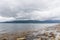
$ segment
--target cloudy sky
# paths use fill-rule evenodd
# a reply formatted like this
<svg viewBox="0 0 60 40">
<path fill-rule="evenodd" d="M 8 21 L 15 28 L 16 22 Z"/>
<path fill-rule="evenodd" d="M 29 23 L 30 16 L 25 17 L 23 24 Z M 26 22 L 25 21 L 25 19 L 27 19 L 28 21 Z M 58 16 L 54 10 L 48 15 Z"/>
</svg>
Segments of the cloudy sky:
<svg viewBox="0 0 60 40">
<path fill-rule="evenodd" d="M 60 0 L 0 0 L 0 21 L 4 21 L 8 20 L 6 21 L 11 20 L 19 19 L 28 20 L 60 20 Z"/>
</svg>

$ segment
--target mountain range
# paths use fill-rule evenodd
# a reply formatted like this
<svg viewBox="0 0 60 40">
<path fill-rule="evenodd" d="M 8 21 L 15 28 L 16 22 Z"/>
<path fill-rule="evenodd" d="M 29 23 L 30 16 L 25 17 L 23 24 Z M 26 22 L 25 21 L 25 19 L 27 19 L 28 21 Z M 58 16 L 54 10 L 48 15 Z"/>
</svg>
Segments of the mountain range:
<svg viewBox="0 0 60 40">
<path fill-rule="evenodd" d="M 2 23 L 60 23 L 60 20 L 46 20 L 42 21 L 38 20 L 13 20 L 15 21 L 11 21 L 1 22 Z"/>
</svg>

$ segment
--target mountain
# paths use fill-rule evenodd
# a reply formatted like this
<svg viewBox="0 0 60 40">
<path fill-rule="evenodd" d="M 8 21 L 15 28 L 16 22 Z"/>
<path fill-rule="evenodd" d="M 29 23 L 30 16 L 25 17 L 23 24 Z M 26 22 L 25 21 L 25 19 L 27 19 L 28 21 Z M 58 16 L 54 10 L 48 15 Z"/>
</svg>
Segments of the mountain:
<svg viewBox="0 0 60 40">
<path fill-rule="evenodd" d="M 15 21 L 11 21 L 1 22 L 4 23 L 60 23 L 60 20 L 47 20 L 43 21 L 37 20 L 13 20 Z"/>
</svg>

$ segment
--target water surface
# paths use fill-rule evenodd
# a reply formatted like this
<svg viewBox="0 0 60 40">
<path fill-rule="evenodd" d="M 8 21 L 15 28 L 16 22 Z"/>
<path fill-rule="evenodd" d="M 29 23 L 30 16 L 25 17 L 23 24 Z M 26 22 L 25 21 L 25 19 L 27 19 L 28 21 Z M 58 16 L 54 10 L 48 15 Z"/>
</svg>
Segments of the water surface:
<svg viewBox="0 0 60 40">
<path fill-rule="evenodd" d="M 0 33 L 11 32 L 21 31 L 34 30 L 47 27 L 53 26 L 58 24 L 57 23 L 47 24 L 48 23 L 44 24 L 40 24 L 42 23 L 37 24 L 27 23 L 0 23 Z"/>
</svg>

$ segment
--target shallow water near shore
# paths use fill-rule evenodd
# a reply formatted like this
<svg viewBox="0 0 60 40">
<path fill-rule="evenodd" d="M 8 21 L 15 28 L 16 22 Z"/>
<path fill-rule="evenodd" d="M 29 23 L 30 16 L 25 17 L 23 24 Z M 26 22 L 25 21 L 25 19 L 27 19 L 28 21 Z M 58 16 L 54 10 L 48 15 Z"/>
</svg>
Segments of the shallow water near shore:
<svg viewBox="0 0 60 40">
<path fill-rule="evenodd" d="M 37 24 L 29 23 L 0 23 L 0 33 L 12 32 L 21 31 L 22 32 L 23 31 L 34 30 L 41 29 L 47 27 L 54 26 L 52 25 L 57 25 L 59 23 L 55 23 L 47 24 L 48 23 L 44 24 L 46 23 L 40 24 L 42 23 Z"/>
</svg>

